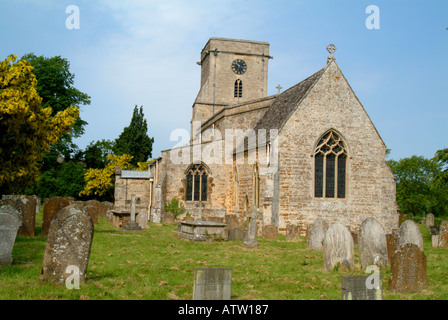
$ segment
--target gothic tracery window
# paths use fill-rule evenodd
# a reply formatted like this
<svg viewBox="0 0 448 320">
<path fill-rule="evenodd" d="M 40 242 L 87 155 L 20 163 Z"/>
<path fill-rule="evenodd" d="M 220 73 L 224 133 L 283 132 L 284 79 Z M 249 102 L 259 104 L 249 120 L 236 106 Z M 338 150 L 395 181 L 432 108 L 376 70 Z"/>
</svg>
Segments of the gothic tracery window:
<svg viewBox="0 0 448 320">
<path fill-rule="evenodd" d="M 346 198 L 346 177 L 347 151 L 343 140 L 337 133 L 331 130 L 322 136 L 318 143 L 314 153 L 315 163 L 315 182 L 314 186 L 315 190 L 315 197 L 320 198 Z"/>
<path fill-rule="evenodd" d="M 202 164 L 195 164 L 189 167 L 187 172 L 186 195 L 186 201 L 207 201 L 207 172 L 205 168 Z"/>
<path fill-rule="evenodd" d="M 242 92 L 243 88 L 242 81 L 239 79 L 238 78 L 235 82 L 234 87 L 234 97 L 241 98 L 242 98 Z"/>
</svg>

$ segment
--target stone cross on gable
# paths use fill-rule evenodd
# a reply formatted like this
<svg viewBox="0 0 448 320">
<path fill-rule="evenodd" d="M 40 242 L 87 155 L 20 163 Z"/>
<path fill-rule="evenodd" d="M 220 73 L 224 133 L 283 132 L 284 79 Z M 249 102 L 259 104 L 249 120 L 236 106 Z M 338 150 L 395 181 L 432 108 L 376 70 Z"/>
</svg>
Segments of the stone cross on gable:
<svg viewBox="0 0 448 320">
<path fill-rule="evenodd" d="M 282 88 L 280 84 L 276 87 L 278 90 L 278 94 L 280 94 L 280 91 Z"/>
<path fill-rule="evenodd" d="M 327 59 L 327 64 L 331 61 L 335 60 L 335 59 L 333 55 L 334 53 L 337 49 L 335 45 L 333 44 L 329 44 L 326 49 L 327 49 L 327 50 L 330 54 L 330 55 Z"/>
</svg>

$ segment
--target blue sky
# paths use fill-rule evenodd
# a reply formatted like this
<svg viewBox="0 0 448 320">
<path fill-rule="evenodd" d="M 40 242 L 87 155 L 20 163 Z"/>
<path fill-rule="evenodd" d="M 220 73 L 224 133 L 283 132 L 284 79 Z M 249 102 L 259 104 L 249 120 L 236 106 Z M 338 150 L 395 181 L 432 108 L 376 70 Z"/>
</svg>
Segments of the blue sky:
<svg viewBox="0 0 448 320">
<path fill-rule="evenodd" d="M 193 102 L 199 90 L 201 68 L 197 64 L 202 49 L 210 37 L 222 37 L 270 42 L 270 52 L 274 59 L 269 61 L 268 96 L 277 93 L 275 87 L 280 83 L 284 90 L 306 78 L 324 66 L 328 55 L 325 47 L 332 42 L 338 47 L 335 56 L 339 65 L 391 152 L 390 158 L 396 160 L 418 154 L 431 159 L 437 150 L 448 147 L 448 1 L 394 0 L 345 0 L 263 1 L 259 0 L 221 1 L 203 0 L 128 1 L 22 0 L 12 1 L 0 0 L 0 60 L 11 54 L 23 55 L 31 52 L 48 57 L 59 55 L 70 61 L 70 71 L 75 74 L 75 87 L 91 96 L 92 105 L 81 107 L 81 117 L 89 123 L 83 136 L 76 141 L 81 149 L 94 140 L 115 139 L 130 122 L 134 105 L 142 106 L 149 125 L 149 135 L 155 138 L 153 157 L 159 156 L 161 150 L 168 149 L 178 143 L 169 139 L 173 129 L 183 128 L 189 131 Z M 80 29 L 67 29 L 66 20 L 69 16 L 65 8 L 70 5 L 77 5 L 80 11 Z M 371 15 L 365 12 L 369 4 L 379 7 L 380 29 L 367 29 L 366 20 Z"/>
</svg>

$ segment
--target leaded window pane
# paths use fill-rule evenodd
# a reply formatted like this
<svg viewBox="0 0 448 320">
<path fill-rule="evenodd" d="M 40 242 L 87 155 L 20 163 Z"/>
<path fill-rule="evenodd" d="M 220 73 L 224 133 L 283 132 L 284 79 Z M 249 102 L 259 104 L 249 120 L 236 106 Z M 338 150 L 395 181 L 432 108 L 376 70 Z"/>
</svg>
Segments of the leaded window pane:
<svg viewBox="0 0 448 320">
<path fill-rule="evenodd" d="M 328 154 L 326 157 L 326 173 L 325 175 L 326 179 L 325 192 L 325 196 L 329 198 L 333 198 L 334 197 L 335 181 L 335 156 L 332 154 Z"/>
<path fill-rule="evenodd" d="M 190 174 L 187 175 L 187 182 L 186 199 L 188 201 L 192 201 L 193 182 L 193 177 L 190 172 Z"/>
<path fill-rule="evenodd" d="M 323 157 L 320 153 L 315 156 L 315 197 L 323 197 Z"/>
<path fill-rule="evenodd" d="M 338 187 L 337 185 L 338 193 L 338 198 L 345 198 L 346 180 L 346 156 L 341 154 L 338 158 L 338 176 L 337 181 Z"/>
<path fill-rule="evenodd" d="M 201 188 L 201 201 L 207 201 L 207 177 L 204 173 L 201 177 L 202 181 Z"/>
<path fill-rule="evenodd" d="M 194 193 L 193 191 L 194 197 L 193 201 L 199 201 L 200 193 L 200 175 L 196 174 L 195 176 L 194 174 Z"/>
</svg>

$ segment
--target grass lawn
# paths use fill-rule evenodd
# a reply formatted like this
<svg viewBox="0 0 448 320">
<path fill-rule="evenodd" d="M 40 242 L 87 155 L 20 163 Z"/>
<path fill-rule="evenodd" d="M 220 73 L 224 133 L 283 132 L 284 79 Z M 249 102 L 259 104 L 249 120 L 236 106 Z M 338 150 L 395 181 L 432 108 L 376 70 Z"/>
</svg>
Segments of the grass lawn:
<svg viewBox="0 0 448 320">
<path fill-rule="evenodd" d="M 285 236 L 280 235 L 278 240 L 270 240 L 258 238 L 258 248 L 251 250 L 245 249 L 242 242 L 191 242 L 177 237 L 177 225 L 165 224 L 158 225 L 150 224 L 150 229 L 136 233 L 129 233 L 118 231 L 104 218 L 99 218 L 95 229 L 86 282 L 81 284 L 80 290 L 68 290 L 64 284 L 47 283 L 39 280 L 46 240 L 40 237 L 42 214 L 36 216 L 36 237 L 17 237 L 13 252 L 13 265 L 0 267 L 0 299 L 36 299 L 89 299 L 93 300 L 106 299 L 122 300 L 131 299 L 168 300 L 173 299 L 192 300 L 194 268 L 233 268 L 232 299 L 239 300 L 282 300 L 322 299 L 341 300 L 341 276 L 364 274 L 358 263 L 353 271 L 345 272 L 324 272 L 323 267 L 323 257 L 321 251 L 308 250 L 305 239 L 286 240 Z M 448 249 L 432 249 L 429 231 L 421 224 L 427 262 L 428 287 L 420 293 L 398 294 L 389 291 L 387 281 L 391 275 L 389 269 L 383 273 L 383 299 L 415 299 L 448 300 Z M 355 264 L 359 262 L 355 248 Z"/>
</svg>

